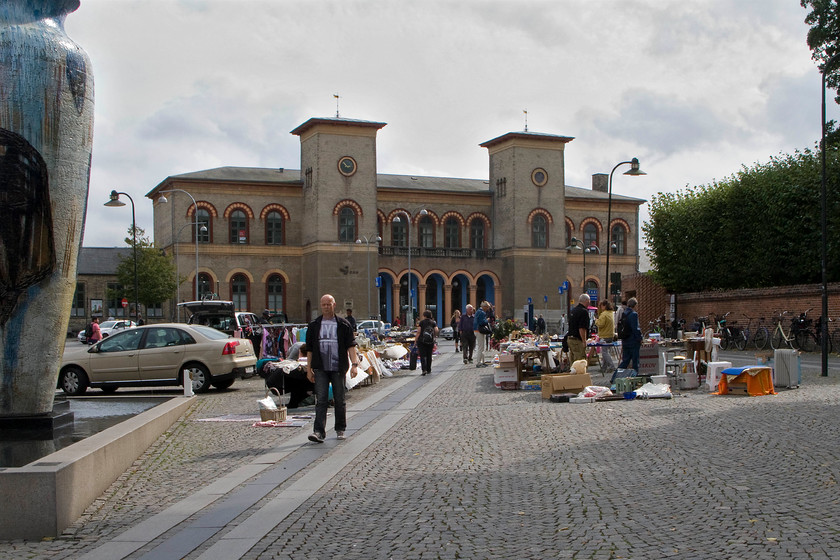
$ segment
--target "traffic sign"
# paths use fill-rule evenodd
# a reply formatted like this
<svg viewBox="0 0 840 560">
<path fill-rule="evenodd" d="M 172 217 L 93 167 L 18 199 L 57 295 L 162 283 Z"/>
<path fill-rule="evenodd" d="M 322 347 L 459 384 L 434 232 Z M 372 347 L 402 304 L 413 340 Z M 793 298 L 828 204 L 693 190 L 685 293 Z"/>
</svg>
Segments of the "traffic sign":
<svg viewBox="0 0 840 560">
<path fill-rule="evenodd" d="M 570 287 L 570 282 L 567 280 L 563 282 L 562 286 L 564 289 L 564 291 L 569 290 L 571 286 Z"/>
<path fill-rule="evenodd" d="M 121 305 L 123 308 L 127 308 L 129 303 L 127 299 L 125 298 L 124 297 L 121 301 Z"/>
</svg>

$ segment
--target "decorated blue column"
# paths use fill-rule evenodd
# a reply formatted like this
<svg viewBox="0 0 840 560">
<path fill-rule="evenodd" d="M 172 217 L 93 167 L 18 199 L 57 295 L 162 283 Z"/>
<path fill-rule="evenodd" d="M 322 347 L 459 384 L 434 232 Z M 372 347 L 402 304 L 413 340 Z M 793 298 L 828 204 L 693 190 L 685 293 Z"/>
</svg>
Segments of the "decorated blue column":
<svg viewBox="0 0 840 560">
<path fill-rule="evenodd" d="M 0 401 L 0 417 L 28 416 L 50 414 L 67 331 L 71 302 L 75 291 L 77 259 L 84 225 L 91 158 L 93 125 L 93 78 L 88 57 L 64 32 L 65 17 L 79 7 L 79 0 L 1 0 L 0 5 Z"/>
</svg>

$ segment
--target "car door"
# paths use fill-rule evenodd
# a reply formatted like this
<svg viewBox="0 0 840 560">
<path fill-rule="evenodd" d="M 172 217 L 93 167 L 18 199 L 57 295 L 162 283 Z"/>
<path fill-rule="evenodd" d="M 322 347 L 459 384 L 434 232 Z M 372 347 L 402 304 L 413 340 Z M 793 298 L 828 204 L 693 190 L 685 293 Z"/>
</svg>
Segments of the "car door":
<svg viewBox="0 0 840 560">
<path fill-rule="evenodd" d="M 104 381 L 129 381 L 139 379 L 138 367 L 139 363 L 139 349 L 143 331 L 130 329 L 120 332 L 108 337 L 92 348 L 88 355 L 88 372 L 91 382 Z"/>
<path fill-rule="evenodd" d="M 184 361 L 185 348 L 180 329 L 164 327 L 152 327 L 146 329 L 147 333 L 140 351 L 139 365 L 140 377 L 143 381 L 160 380 L 166 380 L 170 381 L 177 378 L 181 365 Z"/>
</svg>

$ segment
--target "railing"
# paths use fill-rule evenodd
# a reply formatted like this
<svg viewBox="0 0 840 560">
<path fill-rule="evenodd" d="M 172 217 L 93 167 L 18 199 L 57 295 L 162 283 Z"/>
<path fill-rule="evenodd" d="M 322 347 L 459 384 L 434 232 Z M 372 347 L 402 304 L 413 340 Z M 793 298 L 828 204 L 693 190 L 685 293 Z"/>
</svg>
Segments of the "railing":
<svg viewBox="0 0 840 560">
<path fill-rule="evenodd" d="M 481 259 L 491 259 L 496 258 L 496 249 L 490 249 L 448 248 L 439 248 L 411 247 L 411 254 L 412 258 L 421 258 L 425 257 L 444 258 Z M 378 250 L 380 255 L 385 256 L 389 256 L 408 257 L 408 248 L 401 246 L 380 246 Z"/>
</svg>

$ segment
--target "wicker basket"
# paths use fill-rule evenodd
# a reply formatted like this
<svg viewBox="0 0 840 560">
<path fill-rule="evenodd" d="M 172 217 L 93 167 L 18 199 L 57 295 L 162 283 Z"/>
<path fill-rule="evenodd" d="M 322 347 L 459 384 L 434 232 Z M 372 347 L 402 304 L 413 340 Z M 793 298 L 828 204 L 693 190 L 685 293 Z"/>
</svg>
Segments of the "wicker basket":
<svg viewBox="0 0 840 560">
<path fill-rule="evenodd" d="M 276 410 L 260 409 L 260 416 L 262 421 L 274 421 L 281 422 L 286 420 L 287 408 L 281 403 Z M 268 387 L 266 391 L 266 397 L 267 397 L 274 393 L 282 399 L 282 396 L 276 388 L 272 387 Z"/>
</svg>

